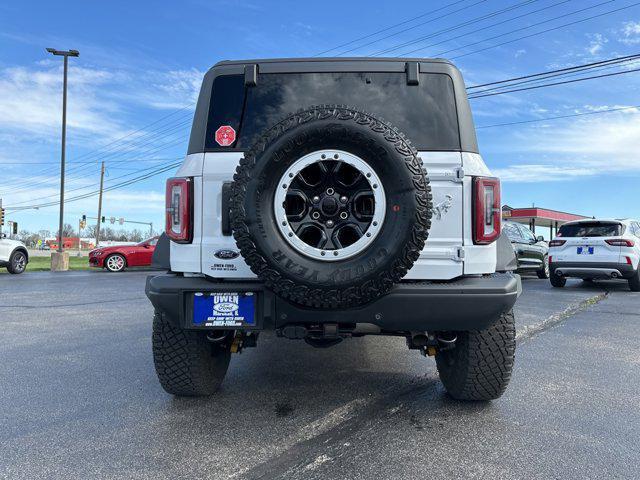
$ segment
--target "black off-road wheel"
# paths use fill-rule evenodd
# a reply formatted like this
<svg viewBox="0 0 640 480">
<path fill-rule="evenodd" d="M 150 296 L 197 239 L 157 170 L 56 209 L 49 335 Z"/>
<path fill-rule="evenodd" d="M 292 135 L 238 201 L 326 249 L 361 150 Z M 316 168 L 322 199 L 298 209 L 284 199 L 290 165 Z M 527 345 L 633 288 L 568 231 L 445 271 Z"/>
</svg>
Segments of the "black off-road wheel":
<svg viewBox="0 0 640 480">
<path fill-rule="evenodd" d="M 178 396 L 210 396 L 218 390 L 227 372 L 231 354 L 228 347 L 213 343 L 208 340 L 205 332 L 184 330 L 175 326 L 162 314 L 156 312 L 154 316 L 152 342 L 153 355 L 156 372 L 161 385 L 166 392 Z"/>
<path fill-rule="evenodd" d="M 350 107 L 331 105 L 314 107 L 295 113 L 266 131 L 244 156 L 236 170 L 232 191 L 231 212 L 233 234 L 242 255 L 253 272 L 275 293 L 297 304 L 319 308 L 333 308 L 357 306 L 372 300 L 389 291 L 413 266 L 424 246 L 430 226 L 431 212 L 431 191 L 421 160 L 407 138 L 394 127 L 378 118 Z"/>
<path fill-rule="evenodd" d="M 566 278 L 555 274 L 551 274 L 549 279 L 552 286 L 556 288 L 561 288 L 565 286 L 566 284 Z"/>
<path fill-rule="evenodd" d="M 516 344 L 515 339 L 515 325 L 513 312 L 511 311 L 502 315 L 496 323 L 486 330 L 459 332 L 454 348 L 436 353 L 436 362 L 440 378 L 450 396 L 457 400 L 480 401 L 486 401 L 499 398 L 504 392 L 510 380 L 514 361 Z"/>
</svg>

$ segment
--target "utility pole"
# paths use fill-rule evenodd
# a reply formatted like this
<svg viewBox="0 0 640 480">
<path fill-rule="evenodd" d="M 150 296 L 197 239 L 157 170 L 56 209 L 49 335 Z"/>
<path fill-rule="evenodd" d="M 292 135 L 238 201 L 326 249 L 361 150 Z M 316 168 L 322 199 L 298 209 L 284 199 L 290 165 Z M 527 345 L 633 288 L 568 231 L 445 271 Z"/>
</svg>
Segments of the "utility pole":
<svg viewBox="0 0 640 480">
<path fill-rule="evenodd" d="M 59 224 L 59 238 L 57 256 L 52 256 L 52 270 L 68 270 L 68 256 L 62 255 L 64 250 L 63 246 L 64 210 L 64 193 L 65 171 L 66 126 L 67 83 L 68 69 L 68 57 L 78 57 L 80 53 L 76 50 L 61 51 L 51 48 L 47 48 L 46 51 L 56 56 L 62 56 L 64 61 L 63 92 L 62 130 L 61 163 L 60 203 Z"/>
<path fill-rule="evenodd" d="M 102 208 L 103 190 L 104 178 L 105 168 L 105 164 L 102 160 L 101 170 L 100 183 L 99 196 L 98 211 L 98 215 L 96 231 L 96 245 L 95 243 L 96 248 L 99 246 L 100 228 Z"/>
</svg>

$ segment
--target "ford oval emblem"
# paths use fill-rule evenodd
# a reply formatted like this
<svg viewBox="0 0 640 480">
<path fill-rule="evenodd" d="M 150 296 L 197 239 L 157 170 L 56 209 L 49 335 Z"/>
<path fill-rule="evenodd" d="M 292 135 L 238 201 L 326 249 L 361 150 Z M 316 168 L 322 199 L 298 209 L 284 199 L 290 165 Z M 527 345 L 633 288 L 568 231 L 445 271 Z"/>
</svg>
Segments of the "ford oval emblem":
<svg viewBox="0 0 640 480">
<path fill-rule="evenodd" d="M 217 250 L 214 254 L 215 257 L 222 260 L 229 260 L 237 258 L 239 256 L 239 252 L 238 252 L 234 250 L 226 249 Z"/>
</svg>

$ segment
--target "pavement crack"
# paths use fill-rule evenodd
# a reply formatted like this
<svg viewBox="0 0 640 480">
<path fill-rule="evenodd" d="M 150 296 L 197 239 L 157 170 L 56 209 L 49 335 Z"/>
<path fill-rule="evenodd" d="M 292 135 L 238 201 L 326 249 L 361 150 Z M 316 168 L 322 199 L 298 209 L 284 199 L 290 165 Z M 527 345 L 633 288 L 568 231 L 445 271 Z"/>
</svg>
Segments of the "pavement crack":
<svg viewBox="0 0 640 480">
<path fill-rule="evenodd" d="M 608 297 L 610 292 L 606 291 L 575 304 L 571 305 L 562 311 L 554 314 L 535 324 L 526 326 L 520 331 L 516 333 L 516 341 L 520 344 L 559 324 L 578 313 L 587 309 Z"/>
<path fill-rule="evenodd" d="M 127 301 L 140 300 L 147 297 L 141 296 L 136 297 L 132 297 L 122 298 L 111 300 L 103 300 L 88 302 L 78 302 L 61 304 L 47 305 L 0 305 L 0 308 L 9 309 L 13 308 L 28 309 L 41 309 L 58 308 L 80 306 L 84 306 L 97 305 L 109 303 L 115 303 Z"/>
</svg>

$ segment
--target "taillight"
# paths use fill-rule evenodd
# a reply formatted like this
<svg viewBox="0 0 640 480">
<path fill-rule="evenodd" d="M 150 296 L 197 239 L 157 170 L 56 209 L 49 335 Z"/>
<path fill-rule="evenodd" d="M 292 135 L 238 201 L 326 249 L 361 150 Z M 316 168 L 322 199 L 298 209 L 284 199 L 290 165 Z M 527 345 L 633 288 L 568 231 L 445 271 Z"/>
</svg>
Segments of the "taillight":
<svg viewBox="0 0 640 480">
<path fill-rule="evenodd" d="M 169 178 L 166 184 L 166 221 L 165 230 L 168 237 L 172 240 L 178 243 L 191 243 L 193 234 L 193 182 L 191 178 Z"/>
<path fill-rule="evenodd" d="M 554 239 L 549 242 L 549 247 L 556 247 L 564 245 L 566 242 L 566 240 L 560 240 Z"/>
<path fill-rule="evenodd" d="M 474 232 L 473 239 L 475 244 L 488 244 L 493 242 L 499 237 L 501 230 L 501 211 L 500 182 L 497 178 L 481 177 L 474 177 L 473 189 L 474 209 Z"/>
<path fill-rule="evenodd" d="M 609 239 L 604 241 L 611 246 L 634 247 L 635 243 L 633 240 L 619 239 Z"/>
<path fill-rule="evenodd" d="M 553 258 L 552 256 L 551 256 L 548 257 L 548 261 L 551 265 Z"/>
<path fill-rule="evenodd" d="M 632 261 L 630 257 L 626 256 L 625 255 L 626 262 L 628 265 L 632 265 Z"/>
</svg>

